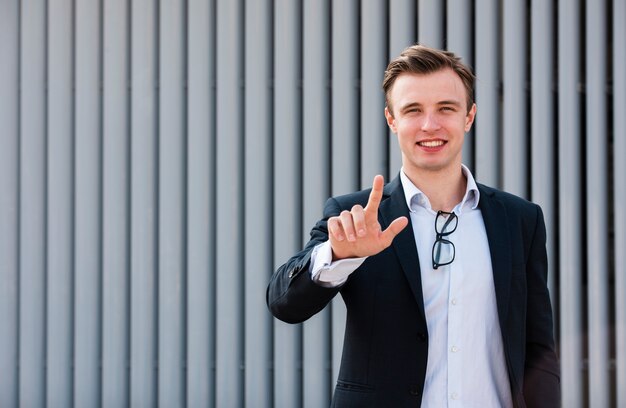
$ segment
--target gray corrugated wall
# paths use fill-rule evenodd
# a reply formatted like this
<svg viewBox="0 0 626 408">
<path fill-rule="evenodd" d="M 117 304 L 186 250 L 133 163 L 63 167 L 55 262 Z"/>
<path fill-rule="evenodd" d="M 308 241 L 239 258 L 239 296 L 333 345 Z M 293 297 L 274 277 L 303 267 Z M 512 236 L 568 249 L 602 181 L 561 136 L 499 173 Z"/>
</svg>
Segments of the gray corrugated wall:
<svg viewBox="0 0 626 408">
<path fill-rule="evenodd" d="M 544 210 L 549 237 L 550 281 L 562 367 L 563 406 L 626 407 L 626 79 L 626 0 L 474 0 L 212 0 L 0 0 L 0 406 L 325 407 L 329 403 L 341 353 L 345 308 L 339 300 L 303 325 L 289 326 L 271 318 L 265 307 L 265 288 L 272 270 L 303 245 L 328 196 L 368 186 L 374 174 L 396 175 L 400 164 L 397 144 L 385 126 L 380 82 L 387 60 L 413 41 L 450 48 L 476 69 L 478 116 L 463 153 L 478 179 L 539 202 Z"/>
</svg>

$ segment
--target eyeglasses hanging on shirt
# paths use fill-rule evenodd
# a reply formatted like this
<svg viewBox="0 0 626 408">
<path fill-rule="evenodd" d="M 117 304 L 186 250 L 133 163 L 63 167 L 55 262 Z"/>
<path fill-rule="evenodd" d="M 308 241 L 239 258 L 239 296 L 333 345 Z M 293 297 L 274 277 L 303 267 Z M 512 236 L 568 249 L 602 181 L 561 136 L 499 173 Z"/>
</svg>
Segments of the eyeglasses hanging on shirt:
<svg viewBox="0 0 626 408">
<path fill-rule="evenodd" d="M 458 216 L 453 212 L 438 211 L 435 221 L 436 240 L 435 240 L 432 251 L 432 259 L 433 269 L 437 269 L 441 266 L 449 265 L 455 260 L 455 247 L 453 243 L 446 238 L 455 231 L 458 225 Z"/>
</svg>

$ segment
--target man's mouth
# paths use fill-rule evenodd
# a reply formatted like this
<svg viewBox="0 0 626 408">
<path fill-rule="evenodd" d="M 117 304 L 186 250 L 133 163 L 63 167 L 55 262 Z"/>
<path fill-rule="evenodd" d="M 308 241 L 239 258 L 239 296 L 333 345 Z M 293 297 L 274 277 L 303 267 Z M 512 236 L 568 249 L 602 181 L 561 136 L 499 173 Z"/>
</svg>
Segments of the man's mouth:
<svg viewBox="0 0 626 408">
<path fill-rule="evenodd" d="M 442 140 L 425 140 L 427 141 L 423 141 L 417 142 L 418 145 L 429 148 L 439 147 L 445 144 L 446 142 Z"/>
</svg>

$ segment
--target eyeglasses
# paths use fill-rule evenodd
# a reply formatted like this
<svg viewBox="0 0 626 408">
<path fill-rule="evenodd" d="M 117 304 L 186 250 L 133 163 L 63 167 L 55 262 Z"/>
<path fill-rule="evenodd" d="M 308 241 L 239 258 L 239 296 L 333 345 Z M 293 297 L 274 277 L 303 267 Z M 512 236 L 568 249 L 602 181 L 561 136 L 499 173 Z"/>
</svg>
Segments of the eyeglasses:
<svg viewBox="0 0 626 408">
<path fill-rule="evenodd" d="M 436 240 L 435 240 L 432 251 L 432 259 L 433 269 L 437 269 L 441 266 L 449 265 L 455 260 L 455 247 L 452 242 L 445 238 L 454 232 L 458 225 L 458 218 L 454 212 L 450 212 L 438 211 L 435 221 Z"/>
</svg>

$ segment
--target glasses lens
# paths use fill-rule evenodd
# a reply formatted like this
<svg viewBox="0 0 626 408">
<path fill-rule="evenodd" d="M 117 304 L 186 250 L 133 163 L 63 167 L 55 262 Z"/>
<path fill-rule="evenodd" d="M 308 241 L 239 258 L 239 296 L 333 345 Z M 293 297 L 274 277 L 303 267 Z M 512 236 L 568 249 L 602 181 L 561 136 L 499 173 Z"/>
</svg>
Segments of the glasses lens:
<svg viewBox="0 0 626 408">
<path fill-rule="evenodd" d="M 455 231 L 457 227 L 458 221 L 458 217 L 453 213 L 447 213 L 439 212 L 436 218 L 436 232 L 439 234 L 446 235 L 451 233 Z"/>
<path fill-rule="evenodd" d="M 450 241 L 444 240 L 439 240 L 435 242 L 433 249 L 433 260 L 434 264 L 439 265 L 445 265 L 450 263 L 454 260 L 455 252 L 454 245 Z"/>
</svg>

